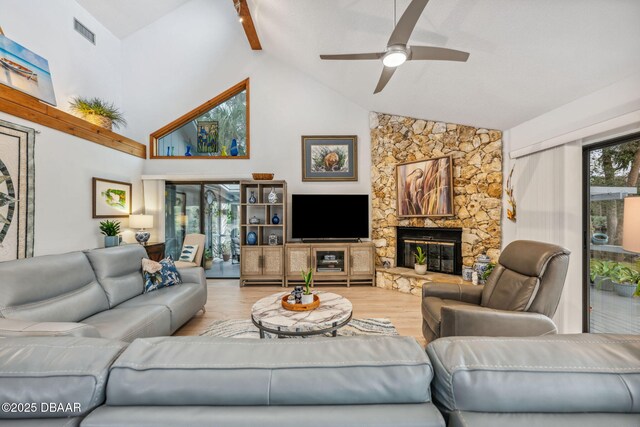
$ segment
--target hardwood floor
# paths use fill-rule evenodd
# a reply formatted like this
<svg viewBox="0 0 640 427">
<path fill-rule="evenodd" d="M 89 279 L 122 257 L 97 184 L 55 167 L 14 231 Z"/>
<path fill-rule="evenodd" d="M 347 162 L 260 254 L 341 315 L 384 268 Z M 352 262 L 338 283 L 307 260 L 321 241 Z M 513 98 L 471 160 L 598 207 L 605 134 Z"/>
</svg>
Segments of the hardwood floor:
<svg viewBox="0 0 640 427">
<path fill-rule="evenodd" d="M 414 337 L 424 346 L 425 340 L 421 332 L 422 319 L 420 309 L 421 298 L 413 295 L 369 286 L 335 287 L 319 286 L 315 289 L 334 292 L 344 296 L 352 302 L 354 309 L 353 318 L 386 318 L 390 320 L 401 335 Z M 175 335 L 199 335 L 213 320 L 234 319 L 249 319 L 252 305 L 259 299 L 265 296 L 290 289 L 277 286 L 247 286 L 240 289 L 237 278 L 228 280 L 208 280 L 208 297 L 205 314 L 199 313 L 189 322 L 177 331 Z"/>
</svg>

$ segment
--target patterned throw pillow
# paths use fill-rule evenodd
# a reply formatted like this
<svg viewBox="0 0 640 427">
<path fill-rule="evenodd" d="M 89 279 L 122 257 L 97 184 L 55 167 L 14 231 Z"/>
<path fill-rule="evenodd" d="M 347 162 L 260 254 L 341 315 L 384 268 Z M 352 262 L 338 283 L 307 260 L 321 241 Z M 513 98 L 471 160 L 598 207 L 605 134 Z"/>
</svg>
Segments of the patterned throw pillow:
<svg viewBox="0 0 640 427">
<path fill-rule="evenodd" d="M 181 279 L 173 260 L 171 256 L 168 257 L 158 262 L 143 258 L 142 263 L 144 278 L 144 293 L 146 293 L 159 289 L 183 283 Z"/>
<path fill-rule="evenodd" d="M 188 262 L 194 262 L 194 259 L 196 255 L 199 245 L 183 245 L 181 255 L 180 253 L 179 261 Z"/>
</svg>

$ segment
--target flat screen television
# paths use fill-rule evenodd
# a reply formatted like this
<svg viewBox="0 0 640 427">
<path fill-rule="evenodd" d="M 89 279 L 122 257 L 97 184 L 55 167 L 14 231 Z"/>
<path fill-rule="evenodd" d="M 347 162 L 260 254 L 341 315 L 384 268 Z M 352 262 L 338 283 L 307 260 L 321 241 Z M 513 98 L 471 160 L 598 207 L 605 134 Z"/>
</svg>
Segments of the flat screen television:
<svg viewBox="0 0 640 427">
<path fill-rule="evenodd" d="M 292 194 L 292 237 L 296 239 L 353 239 L 369 237 L 369 195 L 363 194 Z"/>
</svg>

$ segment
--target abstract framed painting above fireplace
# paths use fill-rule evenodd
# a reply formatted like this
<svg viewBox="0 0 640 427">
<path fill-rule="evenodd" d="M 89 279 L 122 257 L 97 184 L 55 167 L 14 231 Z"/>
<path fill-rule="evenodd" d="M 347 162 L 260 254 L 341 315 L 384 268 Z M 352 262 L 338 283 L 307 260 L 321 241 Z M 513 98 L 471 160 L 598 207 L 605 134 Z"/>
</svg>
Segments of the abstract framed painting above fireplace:
<svg viewBox="0 0 640 427">
<path fill-rule="evenodd" d="M 397 227 L 397 240 L 396 258 L 398 267 L 414 268 L 414 253 L 419 245 L 427 255 L 427 270 L 433 272 L 461 275 L 462 271 L 462 228 L 437 228 L 415 227 Z"/>
<path fill-rule="evenodd" d="M 411 162 L 401 163 L 396 166 L 397 187 L 398 217 L 446 217 L 454 215 L 453 198 L 453 160 L 451 155 L 436 158 L 419 160 Z"/>
</svg>

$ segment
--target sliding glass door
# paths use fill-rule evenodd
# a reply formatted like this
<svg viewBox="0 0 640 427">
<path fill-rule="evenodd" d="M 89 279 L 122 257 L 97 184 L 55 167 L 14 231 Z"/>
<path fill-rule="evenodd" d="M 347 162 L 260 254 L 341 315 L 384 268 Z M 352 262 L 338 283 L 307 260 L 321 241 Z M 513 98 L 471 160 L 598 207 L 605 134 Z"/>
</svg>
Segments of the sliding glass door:
<svg viewBox="0 0 640 427">
<path fill-rule="evenodd" d="M 205 234 L 205 247 L 199 250 L 203 252 L 202 263 L 208 278 L 239 278 L 239 264 L 240 260 L 239 239 L 239 183 L 234 182 L 173 183 L 167 182 L 165 189 L 165 232 L 166 254 L 178 259 L 186 234 Z"/>
<path fill-rule="evenodd" d="M 640 272 L 640 254 L 627 251 L 622 247 L 624 204 L 625 197 L 636 197 L 640 192 L 640 134 L 584 148 L 585 201 L 585 245 L 584 328 L 585 332 L 602 333 L 619 333 L 640 334 L 640 297 L 634 297 Z"/>
</svg>

